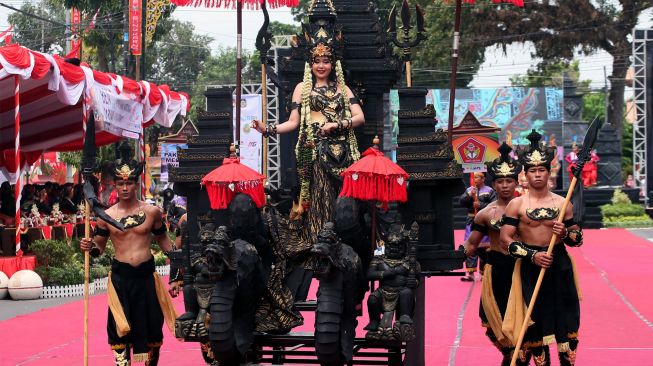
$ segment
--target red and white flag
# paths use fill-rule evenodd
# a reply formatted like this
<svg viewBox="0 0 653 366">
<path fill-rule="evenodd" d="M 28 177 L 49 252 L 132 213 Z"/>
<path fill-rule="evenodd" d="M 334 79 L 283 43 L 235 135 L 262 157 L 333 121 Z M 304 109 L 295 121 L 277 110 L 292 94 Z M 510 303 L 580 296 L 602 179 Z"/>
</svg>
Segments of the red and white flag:
<svg viewBox="0 0 653 366">
<path fill-rule="evenodd" d="M 13 36 L 13 25 L 10 25 L 8 29 L 0 33 L 0 42 L 3 42 L 8 45 L 11 44 L 11 40 Z"/>
</svg>

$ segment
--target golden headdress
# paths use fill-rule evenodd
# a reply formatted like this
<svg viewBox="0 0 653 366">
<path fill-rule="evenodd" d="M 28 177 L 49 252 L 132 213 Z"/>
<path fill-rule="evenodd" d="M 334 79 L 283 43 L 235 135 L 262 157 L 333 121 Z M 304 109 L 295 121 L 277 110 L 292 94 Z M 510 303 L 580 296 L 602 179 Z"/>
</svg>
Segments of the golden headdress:
<svg viewBox="0 0 653 366">
<path fill-rule="evenodd" d="M 496 159 L 489 165 L 488 172 L 493 181 L 500 178 L 512 178 L 517 180 L 522 168 L 521 164 L 510 156 L 512 148 L 504 141 L 498 149 L 500 157 Z"/>
<path fill-rule="evenodd" d="M 532 167 L 539 166 L 543 166 L 550 171 L 551 167 L 551 162 L 556 158 L 556 151 L 555 147 L 540 146 L 540 141 L 542 137 L 534 128 L 527 137 L 530 142 L 530 146 L 519 153 L 519 162 L 523 165 L 525 170 L 527 170 Z"/>
<path fill-rule="evenodd" d="M 132 149 L 128 142 L 125 139 L 118 148 L 119 152 L 120 158 L 115 161 L 112 173 L 116 180 L 128 180 L 137 181 L 142 173 L 143 169 L 143 164 L 132 159 L 131 160 Z"/>
<path fill-rule="evenodd" d="M 307 13 L 309 17 L 309 24 L 302 24 L 304 40 L 307 52 L 308 60 L 311 64 L 316 57 L 328 57 L 334 64 L 336 57 L 336 53 L 342 49 L 342 33 L 340 27 L 335 24 L 336 14 L 335 8 L 330 0 L 313 0 L 311 3 Z"/>
</svg>

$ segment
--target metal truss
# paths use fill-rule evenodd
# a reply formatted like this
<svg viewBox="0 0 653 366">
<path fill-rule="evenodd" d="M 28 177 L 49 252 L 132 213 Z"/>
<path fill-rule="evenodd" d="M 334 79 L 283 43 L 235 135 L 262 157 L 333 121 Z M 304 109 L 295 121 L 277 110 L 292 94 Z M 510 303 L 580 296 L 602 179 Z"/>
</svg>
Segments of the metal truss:
<svg viewBox="0 0 653 366">
<path fill-rule="evenodd" d="M 647 117 L 647 84 L 652 82 L 653 75 L 647 75 L 647 62 L 646 64 L 647 43 L 653 42 L 653 30 L 639 30 L 635 29 L 633 33 L 633 64 L 634 74 L 633 81 L 634 103 L 636 115 L 636 119 L 633 128 L 633 169 L 635 181 L 638 187 L 642 186 L 647 187 Z M 645 202 L 647 208 L 649 206 L 648 195 L 645 195 Z"/>
</svg>

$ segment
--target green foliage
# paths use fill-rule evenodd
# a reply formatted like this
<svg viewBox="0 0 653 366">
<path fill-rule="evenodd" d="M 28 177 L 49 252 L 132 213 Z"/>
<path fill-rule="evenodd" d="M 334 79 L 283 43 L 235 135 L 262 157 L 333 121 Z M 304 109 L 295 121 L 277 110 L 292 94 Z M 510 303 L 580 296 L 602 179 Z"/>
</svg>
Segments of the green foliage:
<svg viewBox="0 0 653 366">
<path fill-rule="evenodd" d="M 36 15 L 46 19 L 49 19 L 61 24 L 50 23 L 27 15 L 19 12 L 13 12 L 7 17 L 9 24 L 14 25 L 15 32 L 12 41 L 32 49 L 58 53 L 62 51 L 65 47 L 65 8 L 60 0 L 43 0 L 42 5 L 34 2 L 25 2 L 20 8 L 23 12 Z"/>
<path fill-rule="evenodd" d="M 159 23 L 168 30 L 167 36 L 154 42 L 146 54 L 146 71 L 147 79 L 156 83 L 169 85 L 171 89 L 179 91 L 192 92 L 192 87 L 203 68 L 206 61 L 211 55 L 209 44 L 214 41 L 212 37 L 204 35 L 198 35 L 194 33 L 195 28 L 192 23 L 167 18 Z"/>
<path fill-rule="evenodd" d="M 46 240 L 38 240 L 30 244 L 30 250 L 35 254 L 37 263 L 41 266 L 61 267 L 69 263 L 73 262 L 73 257 L 75 253 L 73 247 L 64 241 L 54 240 Z"/>
<path fill-rule="evenodd" d="M 83 267 L 79 263 L 71 262 L 60 267 L 46 266 L 37 267 L 35 270 L 41 277 L 45 286 L 62 286 L 75 285 L 83 283 L 84 279 Z"/>
<path fill-rule="evenodd" d="M 626 216 L 637 216 L 646 215 L 644 207 L 636 204 L 608 204 L 601 206 L 601 212 L 604 218 L 612 218 Z"/>
<path fill-rule="evenodd" d="M 646 213 L 644 207 L 638 204 L 633 204 L 627 194 L 623 193 L 620 189 L 616 189 L 610 204 L 603 205 L 601 206 L 602 222 L 605 227 L 619 227 L 623 228 L 642 227 L 648 227 L 653 226 L 653 221 Z"/>
<path fill-rule="evenodd" d="M 597 116 L 601 122 L 605 120 L 606 94 L 603 92 L 591 92 L 583 95 L 583 114 L 584 120 L 590 122 Z"/>
<path fill-rule="evenodd" d="M 577 60 L 570 61 L 562 59 L 552 61 L 548 60 L 539 64 L 533 69 L 527 70 L 527 74 L 523 76 L 515 75 L 510 78 L 512 86 L 533 87 L 544 87 L 548 86 L 562 88 L 565 73 L 581 89 L 588 89 L 592 80 L 580 80 L 579 61 Z"/>
<path fill-rule="evenodd" d="M 96 149 L 96 162 L 95 167 L 98 173 L 100 172 L 100 168 L 108 163 L 112 163 L 115 159 L 115 144 L 109 144 Z M 71 151 L 69 152 L 61 152 L 60 157 L 61 161 L 72 166 L 76 168 L 78 172 L 81 171 L 81 166 L 83 155 L 83 151 Z"/>
<path fill-rule="evenodd" d="M 155 267 L 156 266 L 163 266 L 167 264 L 168 257 L 162 252 L 158 252 L 154 254 Z"/>
<path fill-rule="evenodd" d="M 612 204 L 617 205 L 623 205 L 632 204 L 632 202 L 627 194 L 622 191 L 620 190 L 622 189 L 616 189 L 611 200 Z"/>
<path fill-rule="evenodd" d="M 226 85 L 231 85 L 235 83 L 236 63 L 236 49 L 231 47 L 220 47 L 214 55 L 207 59 L 193 87 L 193 91 L 191 95 L 191 110 L 189 116 L 190 120 L 196 120 L 197 110 L 204 109 L 206 104 L 204 94 L 207 86 Z M 251 61 L 253 54 L 244 50 L 243 55 L 242 62 L 244 66 L 243 73 L 243 83 L 256 82 L 260 82 L 260 70 L 259 71 L 259 78 L 255 78 L 254 70 L 260 69 L 259 60 Z"/>
<path fill-rule="evenodd" d="M 631 228 L 638 228 L 649 227 L 653 226 L 653 222 L 648 215 L 643 215 L 639 216 L 632 216 L 612 218 L 604 219 L 602 224 L 606 227 Z"/>
<path fill-rule="evenodd" d="M 69 245 L 66 241 L 50 240 L 38 240 L 30 244 L 30 248 L 36 256 L 38 266 L 35 270 L 42 278 L 46 286 L 62 286 L 73 285 L 83 283 L 84 279 L 83 267 L 84 263 L 84 255 L 79 246 L 79 241 L 75 239 Z M 91 258 L 90 276 L 90 280 L 106 277 L 110 268 L 110 261 L 114 254 L 113 246 L 109 242 L 103 255 L 96 259 Z"/>
</svg>

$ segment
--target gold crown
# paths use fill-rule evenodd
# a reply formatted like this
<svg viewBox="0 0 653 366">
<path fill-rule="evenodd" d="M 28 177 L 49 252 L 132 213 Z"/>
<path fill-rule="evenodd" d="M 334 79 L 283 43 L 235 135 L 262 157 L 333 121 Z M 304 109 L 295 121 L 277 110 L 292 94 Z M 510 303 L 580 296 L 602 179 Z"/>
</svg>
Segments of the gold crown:
<svg viewBox="0 0 653 366">
<path fill-rule="evenodd" d="M 494 160 L 489 167 L 488 172 L 492 177 L 494 179 L 511 177 L 517 179 L 518 176 L 522 168 L 520 164 L 515 160 L 511 158 L 509 154 L 512 150 L 512 148 L 504 142 L 499 148 L 500 157 Z"/>
<path fill-rule="evenodd" d="M 540 146 L 541 135 L 534 130 L 526 137 L 530 142 L 530 146 L 520 154 L 519 159 L 526 169 L 537 166 L 544 166 L 550 168 L 551 163 L 555 158 L 555 147 L 550 147 Z"/>
<path fill-rule="evenodd" d="M 128 164 L 122 164 L 119 169 L 118 167 L 116 170 L 116 176 L 121 178 L 124 180 L 129 180 L 129 179 L 132 174 L 137 169 L 130 169 Z"/>
<path fill-rule="evenodd" d="M 328 46 L 322 43 L 319 43 L 314 47 L 310 51 L 312 58 L 321 57 L 330 57 L 332 56 L 332 52 L 331 47 Z"/>
</svg>

